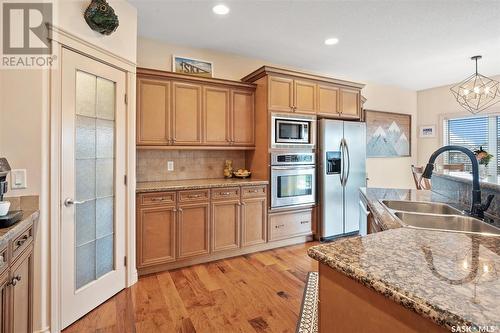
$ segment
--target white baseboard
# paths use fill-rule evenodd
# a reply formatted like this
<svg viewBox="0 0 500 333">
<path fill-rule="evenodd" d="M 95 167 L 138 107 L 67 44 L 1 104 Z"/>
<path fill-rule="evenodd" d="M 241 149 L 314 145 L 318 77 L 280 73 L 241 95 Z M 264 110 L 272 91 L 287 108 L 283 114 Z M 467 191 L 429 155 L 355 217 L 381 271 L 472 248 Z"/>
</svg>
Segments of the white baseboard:
<svg viewBox="0 0 500 333">
<path fill-rule="evenodd" d="M 36 330 L 33 331 L 33 333 L 51 333 L 50 328 L 49 326 L 46 327 L 42 329 Z"/>
</svg>

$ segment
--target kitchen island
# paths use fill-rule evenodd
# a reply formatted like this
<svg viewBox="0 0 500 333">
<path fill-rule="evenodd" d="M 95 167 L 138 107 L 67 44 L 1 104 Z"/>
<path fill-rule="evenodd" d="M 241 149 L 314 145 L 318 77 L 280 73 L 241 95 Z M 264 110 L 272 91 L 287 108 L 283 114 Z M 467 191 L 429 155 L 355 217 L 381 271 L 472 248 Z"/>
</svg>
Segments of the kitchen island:
<svg viewBox="0 0 500 333">
<path fill-rule="evenodd" d="M 320 332 L 345 331 L 396 332 L 437 332 L 450 330 L 463 331 L 467 328 L 487 330 L 493 332 L 500 330 L 500 237 L 404 228 L 379 201 L 385 199 L 419 201 L 447 202 L 447 197 L 428 191 L 377 189 L 361 189 L 361 196 L 367 201 L 370 212 L 375 216 L 385 231 L 368 235 L 348 238 L 310 248 L 309 255 L 320 262 L 319 317 Z"/>
</svg>

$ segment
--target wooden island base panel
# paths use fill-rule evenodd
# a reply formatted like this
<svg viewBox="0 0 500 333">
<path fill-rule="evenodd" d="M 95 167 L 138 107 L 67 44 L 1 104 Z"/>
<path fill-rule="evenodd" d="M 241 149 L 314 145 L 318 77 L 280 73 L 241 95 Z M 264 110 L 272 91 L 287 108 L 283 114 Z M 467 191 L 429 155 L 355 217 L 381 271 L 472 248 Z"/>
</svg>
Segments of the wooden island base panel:
<svg viewBox="0 0 500 333">
<path fill-rule="evenodd" d="M 430 320 L 421 316 L 414 312 L 409 310 L 378 293 L 360 284 L 343 274 L 338 272 L 326 265 L 320 263 L 319 268 L 320 275 L 319 282 L 319 332 L 359 332 L 382 333 L 419 333 L 424 332 L 429 333 L 448 332 L 445 328 L 436 324 Z M 321 302 L 326 299 L 330 300 L 327 302 Z"/>
</svg>

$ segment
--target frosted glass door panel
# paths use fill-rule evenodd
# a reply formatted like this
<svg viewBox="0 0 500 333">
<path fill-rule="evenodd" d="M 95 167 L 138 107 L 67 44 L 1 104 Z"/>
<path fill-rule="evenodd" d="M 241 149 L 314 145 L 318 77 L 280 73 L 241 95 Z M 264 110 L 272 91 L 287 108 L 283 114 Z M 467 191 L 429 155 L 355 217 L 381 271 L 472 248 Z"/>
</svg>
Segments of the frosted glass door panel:
<svg viewBox="0 0 500 333">
<path fill-rule="evenodd" d="M 114 269 L 115 262 L 114 247 L 114 239 L 115 153 L 115 83 L 111 81 L 78 70 L 76 74 L 75 157 L 75 196 L 77 201 L 75 213 L 75 278 L 75 289 L 79 289 Z"/>
</svg>

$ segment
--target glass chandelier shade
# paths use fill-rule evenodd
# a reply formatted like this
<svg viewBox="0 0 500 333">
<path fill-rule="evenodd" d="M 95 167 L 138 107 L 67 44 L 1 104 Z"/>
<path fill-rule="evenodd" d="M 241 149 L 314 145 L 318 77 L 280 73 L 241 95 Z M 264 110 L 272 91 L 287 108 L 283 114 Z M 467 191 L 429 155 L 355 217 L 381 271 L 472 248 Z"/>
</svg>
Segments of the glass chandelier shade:
<svg viewBox="0 0 500 333">
<path fill-rule="evenodd" d="M 476 65 L 476 72 L 456 85 L 450 88 L 451 91 L 457 101 L 463 108 L 472 113 L 476 114 L 486 109 L 499 102 L 500 102 L 500 83 L 492 79 L 478 73 L 477 66 L 477 62 L 482 56 L 475 56 L 470 59 L 475 61 Z"/>
</svg>

